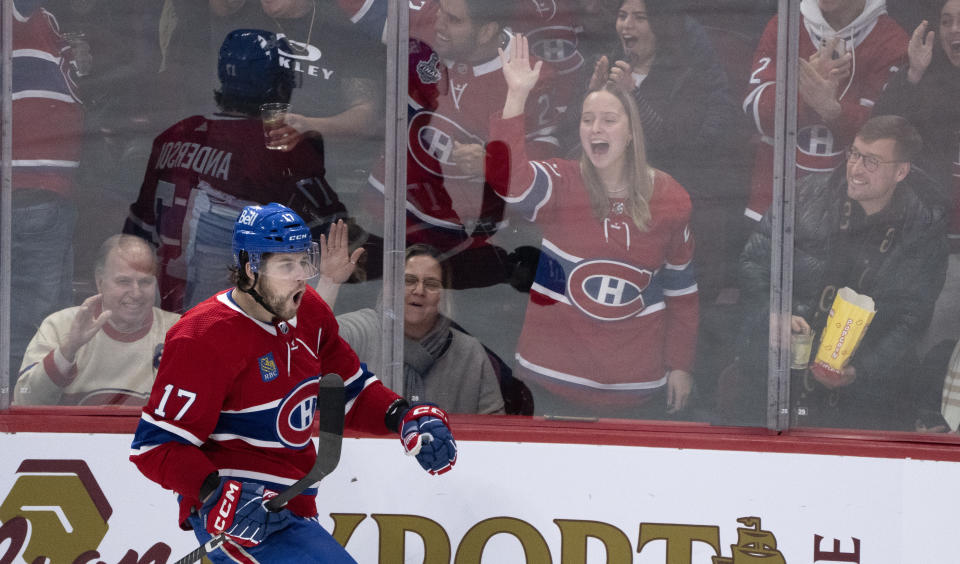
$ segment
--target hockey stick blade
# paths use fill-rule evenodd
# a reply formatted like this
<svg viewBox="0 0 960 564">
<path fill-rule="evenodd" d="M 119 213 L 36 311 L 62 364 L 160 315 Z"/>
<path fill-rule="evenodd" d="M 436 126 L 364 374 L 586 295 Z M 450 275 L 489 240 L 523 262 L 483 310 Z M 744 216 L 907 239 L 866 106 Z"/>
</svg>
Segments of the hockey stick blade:
<svg viewBox="0 0 960 564">
<path fill-rule="evenodd" d="M 282 510 L 289 501 L 322 479 L 334 470 L 339 463 L 344 425 L 345 403 L 345 392 L 342 377 L 332 373 L 326 375 L 320 380 L 315 413 L 315 417 L 318 421 L 318 439 L 317 456 L 313 466 L 305 476 L 265 503 L 266 509 L 276 512 Z M 227 539 L 223 533 L 215 536 L 173 564 L 192 564 L 201 560 L 203 556 L 219 548 Z"/>
</svg>

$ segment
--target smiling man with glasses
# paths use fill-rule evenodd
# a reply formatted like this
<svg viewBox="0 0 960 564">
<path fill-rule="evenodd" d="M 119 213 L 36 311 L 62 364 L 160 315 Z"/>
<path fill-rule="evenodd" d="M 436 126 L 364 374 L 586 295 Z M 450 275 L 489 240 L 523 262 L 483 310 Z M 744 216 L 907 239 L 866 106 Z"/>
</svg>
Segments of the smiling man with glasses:
<svg viewBox="0 0 960 564">
<path fill-rule="evenodd" d="M 917 361 L 913 351 L 931 319 L 934 304 L 944 282 L 948 251 L 946 235 L 948 205 L 936 184 L 928 175 L 912 164 L 923 144 L 913 125 L 900 116 L 876 116 L 864 123 L 847 152 L 846 167 L 830 173 L 812 174 L 800 180 L 796 190 L 792 330 L 796 333 L 823 333 L 836 290 L 847 287 L 874 299 L 877 313 L 862 342 L 843 371 L 831 372 L 818 367 L 794 372 L 795 388 L 791 395 L 795 408 L 805 408 L 795 424 L 852 428 L 912 429 L 917 410 L 910 400 Z M 741 254 L 741 295 L 747 297 L 747 315 L 738 348 L 744 374 L 755 375 L 751 390 L 743 390 L 746 397 L 757 400 L 747 407 L 755 417 L 764 414 L 766 363 L 771 244 L 771 219 L 768 212 Z"/>
<path fill-rule="evenodd" d="M 906 178 L 911 169 L 911 163 L 902 152 L 909 151 L 911 158 L 916 151 L 911 141 L 898 142 L 896 138 L 876 138 L 871 141 L 864 139 L 862 132 L 847 151 L 846 175 L 847 185 L 847 194 L 850 199 L 858 202 L 866 215 L 871 215 L 884 209 L 889 203 L 899 182 Z"/>
</svg>

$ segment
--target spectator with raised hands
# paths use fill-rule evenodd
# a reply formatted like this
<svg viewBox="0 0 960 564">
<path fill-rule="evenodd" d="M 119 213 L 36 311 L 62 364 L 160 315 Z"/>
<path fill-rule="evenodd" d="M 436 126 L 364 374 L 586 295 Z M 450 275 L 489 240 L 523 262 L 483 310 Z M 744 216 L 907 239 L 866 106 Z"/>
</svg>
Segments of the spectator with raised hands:
<svg viewBox="0 0 960 564">
<path fill-rule="evenodd" d="M 146 402 L 156 375 L 167 330 L 179 319 L 179 315 L 154 307 L 157 290 L 157 263 L 152 247 L 142 239 L 131 235 L 113 235 L 102 244 L 94 268 L 97 294 L 86 299 L 81 305 L 57 311 L 45 319 L 27 347 L 14 392 L 14 403 L 21 405 L 141 405 Z"/>
<path fill-rule="evenodd" d="M 450 269 L 436 249 L 424 244 L 414 244 L 407 248 L 405 262 L 404 349 L 403 375 L 393 380 L 384 373 L 383 355 L 381 347 L 382 313 L 378 308 L 366 308 L 338 315 L 340 334 L 366 363 L 370 370 L 378 374 L 387 386 L 412 402 L 431 401 L 451 413 L 501 414 L 505 412 L 504 400 L 489 354 L 477 339 L 461 330 L 445 313 L 449 306 Z M 362 250 L 349 251 L 345 225 L 339 222 L 332 226 L 329 235 L 320 239 L 321 261 L 317 290 L 328 304 L 333 308 L 339 286 L 350 277 Z"/>
<path fill-rule="evenodd" d="M 960 96 L 960 0 L 940 0 L 930 7 L 934 8 L 913 32 L 907 47 L 909 63 L 891 78 L 877 107 L 877 112 L 900 115 L 914 123 L 924 141 L 923 149 L 916 162 L 937 180 L 952 203 L 950 226 L 948 233 L 951 243 L 951 253 L 946 284 L 937 304 L 936 311 L 930 329 L 921 346 L 920 353 L 944 339 L 955 339 L 960 333 L 960 229 L 960 105 L 956 104 Z"/>
<path fill-rule="evenodd" d="M 685 409 L 693 384 L 691 374 L 698 324 L 698 294 L 692 263 L 694 240 L 689 225 L 691 203 L 686 191 L 669 175 L 647 164 L 643 128 L 633 97 L 609 80 L 582 100 L 579 131 L 582 154 L 580 160 L 529 160 L 524 148 L 524 105 L 539 79 L 541 63 L 531 64 L 526 37 L 518 35 L 508 50 L 499 53 L 508 88 L 501 115 L 492 117 L 489 151 L 497 161 L 512 163 L 508 177 L 498 176 L 495 189 L 519 214 L 536 223 L 542 231 L 541 256 L 516 354 L 522 378 L 533 390 L 537 412 L 576 416 L 659 417 Z"/>
<path fill-rule="evenodd" d="M 743 185 L 747 179 L 742 173 L 747 136 L 729 88 L 727 77 L 704 27 L 697 21 L 684 13 L 680 3 L 661 0 L 622 0 L 617 3 L 617 9 L 608 31 L 616 40 L 614 49 L 597 60 L 589 87 L 592 92 L 609 80 L 634 97 L 642 124 L 649 164 L 675 178 L 690 194 L 693 208 L 691 224 L 698 241 L 697 260 L 701 293 L 707 288 L 718 291 L 737 250 L 726 245 L 727 231 L 743 203 Z"/>
<path fill-rule="evenodd" d="M 796 174 L 800 176 L 814 172 L 830 172 L 843 163 L 845 147 L 851 143 L 857 131 L 870 117 L 887 81 L 905 60 L 908 35 L 886 12 L 885 0 L 802 0 L 799 46 L 799 55 Z M 776 113 L 776 96 L 778 15 L 769 21 L 756 49 L 743 110 L 753 122 L 757 140 L 750 196 L 743 214 L 758 223 L 771 204 L 773 196 L 774 128 Z"/>
</svg>

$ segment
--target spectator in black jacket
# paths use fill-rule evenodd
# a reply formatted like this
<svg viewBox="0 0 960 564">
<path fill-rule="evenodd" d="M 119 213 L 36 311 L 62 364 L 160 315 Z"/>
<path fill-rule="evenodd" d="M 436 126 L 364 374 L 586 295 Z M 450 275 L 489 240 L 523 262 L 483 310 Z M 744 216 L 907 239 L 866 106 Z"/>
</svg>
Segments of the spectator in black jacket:
<svg viewBox="0 0 960 564">
<path fill-rule="evenodd" d="M 944 281 L 948 255 L 946 205 L 929 176 L 911 166 L 923 142 L 908 120 L 898 116 L 877 116 L 864 123 L 847 152 L 847 166 L 832 173 L 812 174 L 801 180 L 797 188 L 794 255 L 792 331 L 822 333 L 836 291 L 845 286 L 874 299 L 877 313 L 848 366 L 837 374 L 814 369 L 803 372 L 804 387 L 794 396 L 812 406 L 802 424 L 837 427 L 902 429 L 912 428 L 916 417 L 910 401 L 906 400 L 917 363 L 913 350 L 932 316 L 934 303 Z M 738 348 L 744 421 L 764 415 L 767 339 L 771 246 L 771 220 L 768 212 L 744 249 L 740 259 L 741 295 L 745 297 L 745 321 Z"/>
</svg>

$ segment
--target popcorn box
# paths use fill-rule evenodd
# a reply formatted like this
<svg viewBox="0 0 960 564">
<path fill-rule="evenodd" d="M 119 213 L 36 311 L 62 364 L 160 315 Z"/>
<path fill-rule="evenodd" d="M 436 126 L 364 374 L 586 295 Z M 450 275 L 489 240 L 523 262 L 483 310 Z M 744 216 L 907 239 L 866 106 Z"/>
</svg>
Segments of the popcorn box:
<svg viewBox="0 0 960 564">
<path fill-rule="evenodd" d="M 845 286 L 838 291 L 829 312 L 827 323 L 823 331 L 819 347 L 814 362 L 831 370 L 840 371 L 846 366 L 860 343 L 876 313 L 873 299 L 866 295 L 860 294 Z"/>
</svg>

